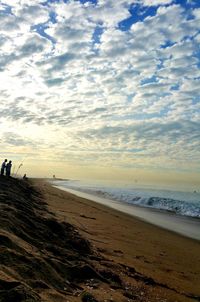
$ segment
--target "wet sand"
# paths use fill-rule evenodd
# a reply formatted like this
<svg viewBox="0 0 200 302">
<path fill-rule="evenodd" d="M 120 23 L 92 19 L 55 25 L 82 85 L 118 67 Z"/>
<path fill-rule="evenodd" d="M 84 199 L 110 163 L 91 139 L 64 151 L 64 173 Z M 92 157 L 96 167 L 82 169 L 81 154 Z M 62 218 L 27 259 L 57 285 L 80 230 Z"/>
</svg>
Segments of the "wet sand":
<svg viewBox="0 0 200 302">
<path fill-rule="evenodd" d="M 127 203 L 121 202 L 103 198 L 90 194 L 62 187 L 63 186 L 56 186 L 56 187 L 80 197 L 82 197 L 95 202 L 105 205 L 109 207 L 138 218 L 150 223 L 166 229 L 180 234 L 184 236 L 189 237 L 193 239 L 200 240 L 200 219 L 186 216 L 178 215 L 174 213 L 167 211 L 161 211 L 161 210 L 138 206 L 131 205 Z"/>
</svg>

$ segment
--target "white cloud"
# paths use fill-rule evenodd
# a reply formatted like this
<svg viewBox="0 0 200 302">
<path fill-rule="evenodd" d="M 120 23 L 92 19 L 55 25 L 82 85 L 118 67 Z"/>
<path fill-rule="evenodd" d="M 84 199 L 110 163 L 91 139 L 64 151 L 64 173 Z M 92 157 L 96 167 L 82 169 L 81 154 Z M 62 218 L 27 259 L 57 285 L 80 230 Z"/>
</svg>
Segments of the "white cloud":
<svg viewBox="0 0 200 302">
<path fill-rule="evenodd" d="M 197 19 L 199 20 L 200 18 L 200 8 L 195 8 L 197 9 L 194 9 L 192 13 L 193 13 L 193 14 L 196 18 Z"/>
<path fill-rule="evenodd" d="M 38 3 L 38 5 L 37 6 L 37 2 L 33 1 L 33 3 L 28 4 L 30 3 L 25 2 L 24 5 L 21 5 L 21 4 L 13 8 L 12 11 L 14 15 L 22 19 L 22 21 L 28 23 L 30 27 L 31 26 L 36 24 L 43 23 L 47 22 L 49 18 L 49 14 L 48 9 Z"/>
<path fill-rule="evenodd" d="M 128 31 L 121 31 L 117 24 L 130 16 L 129 8 L 133 1 L 108 1 L 100 0 L 96 6 L 88 2 L 86 6 L 75 0 L 64 3 L 51 3 L 47 6 L 41 5 L 40 1 L 7 1 L 6 4 L 12 6 L 12 14 L 1 13 L 0 20 L 0 80 L 3 84 L 1 90 L 0 119 L 4 125 L 2 135 L 5 134 L 3 143 L 7 146 L 12 140 L 5 139 L 6 135 L 14 125 L 19 136 L 13 142 L 20 153 L 22 144 L 30 152 L 37 144 L 38 140 L 43 142 L 45 150 L 56 144 L 58 149 L 55 154 L 64 157 L 66 144 L 71 152 L 91 151 L 96 154 L 84 158 L 89 161 L 96 157 L 100 161 L 101 152 L 106 152 L 105 162 L 109 165 L 118 153 L 120 165 L 127 165 L 134 154 L 137 165 L 153 165 L 153 160 L 159 151 L 162 156 L 158 165 L 166 167 L 172 158 L 183 167 L 181 153 L 186 163 L 191 157 L 197 158 L 199 154 L 197 139 L 199 131 L 199 107 L 198 98 L 200 94 L 199 87 L 199 9 L 193 10 L 194 19 L 188 19 L 186 10 L 179 5 L 173 5 L 171 1 L 153 0 L 135 1 L 146 6 L 160 5 L 155 16 L 149 16 L 143 21 L 134 23 Z M 101 27 L 98 43 L 94 44 L 94 32 Z M 51 21 L 49 14 L 55 12 L 56 22 Z M 47 151 L 49 158 L 55 158 L 52 152 Z M 42 157 L 43 148 L 36 153 Z M 45 26 L 38 27 L 38 23 L 45 23 Z M 140 151 L 134 153 L 135 145 Z M 31 132 L 31 140 L 27 139 Z M 76 153 L 74 160 L 79 157 Z"/>
</svg>

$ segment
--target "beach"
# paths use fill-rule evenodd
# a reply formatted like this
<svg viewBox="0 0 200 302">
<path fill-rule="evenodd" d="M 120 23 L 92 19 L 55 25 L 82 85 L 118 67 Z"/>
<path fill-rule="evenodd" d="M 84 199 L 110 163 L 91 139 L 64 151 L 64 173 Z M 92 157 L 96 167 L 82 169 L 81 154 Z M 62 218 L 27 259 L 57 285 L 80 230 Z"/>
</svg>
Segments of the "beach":
<svg viewBox="0 0 200 302">
<path fill-rule="evenodd" d="M 166 292 L 174 297 L 172 301 L 189 301 L 195 300 L 186 296 L 200 296 L 200 242 L 174 233 L 157 227 L 145 222 L 115 210 L 49 186 L 48 184 L 44 184 L 46 194 L 49 206 L 56 214 L 61 221 L 66 219 L 76 226 L 85 237 L 92 242 L 95 247 L 106 257 L 115 262 L 135 268 L 139 272 L 150 278 L 153 278 L 158 284 L 162 284 L 159 290 Z M 167 288 L 171 289 L 168 293 Z M 178 299 L 179 294 L 181 295 Z"/>
<path fill-rule="evenodd" d="M 59 185 L 59 186 L 56 185 L 55 187 L 73 194 L 80 197 L 90 200 L 108 207 L 130 215 L 138 218 L 152 224 L 163 228 L 177 233 L 190 238 L 200 240 L 200 220 L 198 217 L 194 217 L 182 215 L 179 215 L 171 211 L 163 210 L 155 208 L 149 207 L 140 206 L 132 204 L 126 202 L 118 201 L 106 198 L 99 197 L 98 195 L 93 194 L 89 194 L 79 190 L 76 190 Z"/>
<path fill-rule="evenodd" d="M 59 301 L 64 302 L 83 301 L 104 302 L 153 301 L 168 302 L 200 301 L 200 241 L 189 238 L 161 228 L 106 206 L 61 190 L 52 186 L 44 180 L 34 179 L 30 183 L 16 180 L 10 180 L 8 192 L 5 191 L 6 181 L 1 179 L 1 226 L 1 245 L 0 298 L 0 302 L 14 301 Z"/>
</svg>

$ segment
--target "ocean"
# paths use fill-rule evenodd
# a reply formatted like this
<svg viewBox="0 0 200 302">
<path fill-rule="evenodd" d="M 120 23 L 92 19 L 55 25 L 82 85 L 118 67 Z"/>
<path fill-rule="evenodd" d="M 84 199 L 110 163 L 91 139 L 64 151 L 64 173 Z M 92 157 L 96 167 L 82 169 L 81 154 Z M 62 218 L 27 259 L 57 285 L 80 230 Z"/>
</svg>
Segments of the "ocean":
<svg viewBox="0 0 200 302">
<path fill-rule="evenodd" d="M 123 185 L 121 188 L 119 183 L 112 186 L 96 182 L 91 182 L 71 180 L 69 181 L 56 181 L 56 185 L 93 195 L 103 198 L 108 199 L 139 206 L 157 209 L 172 212 L 178 215 L 182 215 L 200 218 L 200 192 L 190 192 L 178 191 L 163 189 L 155 189 L 146 186 L 138 187 L 128 184 Z"/>
</svg>

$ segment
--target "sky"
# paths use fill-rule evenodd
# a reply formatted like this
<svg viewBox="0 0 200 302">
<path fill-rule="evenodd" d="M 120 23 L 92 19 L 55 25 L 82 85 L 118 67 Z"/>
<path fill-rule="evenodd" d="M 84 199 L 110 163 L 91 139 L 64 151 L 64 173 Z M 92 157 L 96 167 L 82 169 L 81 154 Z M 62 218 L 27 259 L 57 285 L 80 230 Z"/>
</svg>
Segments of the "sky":
<svg viewBox="0 0 200 302">
<path fill-rule="evenodd" d="M 50 177 L 54 174 L 58 177 L 121 180 L 140 183 L 162 183 L 196 187 L 200 187 L 200 30 L 200 0 L 35 0 L 0 0 L 0 120 L 1 158 L 13 159 L 13 172 L 23 162 L 20 173 L 25 173 L 29 176 Z"/>
</svg>

